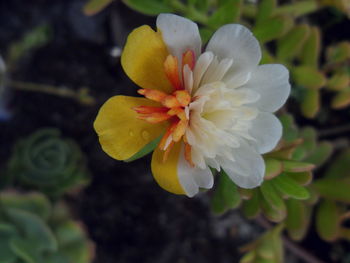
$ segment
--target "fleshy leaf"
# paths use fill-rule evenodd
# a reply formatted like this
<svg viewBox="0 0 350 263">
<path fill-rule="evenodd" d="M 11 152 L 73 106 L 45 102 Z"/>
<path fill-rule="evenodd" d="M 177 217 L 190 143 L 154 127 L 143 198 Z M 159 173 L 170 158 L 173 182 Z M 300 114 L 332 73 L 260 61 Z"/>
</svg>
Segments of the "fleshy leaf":
<svg viewBox="0 0 350 263">
<path fill-rule="evenodd" d="M 163 1 L 159 0 L 146 0 L 148 1 L 140 0 L 122 0 L 122 2 L 132 9 L 146 15 L 157 15 L 161 13 L 171 13 L 174 11 L 173 8 L 168 5 Z"/>
<path fill-rule="evenodd" d="M 260 0 L 259 3 L 256 16 L 256 24 L 259 24 L 265 21 L 271 17 L 277 5 L 277 1 L 275 0 Z"/>
<path fill-rule="evenodd" d="M 318 66 L 319 57 L 321 46 L 321 35 L 320 31 L 318 27 L 311 27 L 311 30 L 309 35 L 305 42 L 303 47 L 300 53 L 300 59 L 302 64 L 305 65 L 315 68 L 319 67 Z"/>
<path fill-rule="evenodd" d="M 338 43 L 338 44 L 328 48 L 326 54 L 327 59 L 329 63 L 339 63 L 344 61 L 350 58 L 350 42 L 346 41 L 345 41 Z"/>
<path fill-rule="evenodd" d="M 317 231 L 321 238 L 327 241 L 332 241 L 336 240 L 339 234 L 339 212 L 336 203 L 332 201 L 328 200 L 323 200 L 320 204 L 317 211 L 316 218 L 316 227 Z"/>
<path fill-rule="evenodd" d="M 312 213 L 312 208 L 305 205 L 305 203 L 299 201 L 294 199 L 289 199 L 286 201 L 287 209 L 286 228 L 287 228 L 288 234 L 292 239 L 298 241 L 302 240 L 305 236 L 309 227 L 311 217 Z"/>
<path fill-rule="evenodd" d="M 309 171 L 305 172 L 293 173 L 286 173 L 286 177 L 287 176 L 293 180 L 297 183 L 301 185 L 306 185 L 310 183 L 312 179 L 312 173 Z"/>
<path fill-rule="evenodd" d="M 348 87 L 349 86 L 350 78 L 349 74 L 341 72 L 342 73 L 337 73 L 332 76 L 328 81 L 327 84 L 327 88 L 331 90 L 338 91 L 342 90 Z"/>
<path fill-rule="evenodd" d="M 18 226 L 28 239 L 37 240 L 36 248 L 40 251 L 49 251 L 53 252 L 58 249 L 57 242 L 52 232 L 45 223 L 42 219 L 35 215 L 28 212 L 13 208 L 8 208 L 10 209 L 6 209 L 6 213 L 10 220 Z"/>
<path fill-rule="evenodd" d="M 283 160 L 284 171 L 289 172 L 301 172 L 310 171 L 315 167 L 314 165 L 310 163 L 294 161 L 290 160 L 285 160 L 284 162 Z"/>
<path fill-rule="evenodd" d="M 308 66 L 298 66 L 300 67 L 295 67 L 292 73 L 293 78 L 298 85 L 312 89 L 318 89 L 322 87 L 326 84 L 326 79 L 324 75 L 316 69 L 312 67 Z"/>
<path fill-rule="evenodd" d="M 335 179 L 331 178 L 333 179 L 324 178 L 326 179 L 321 179 L 314 181 L 312 185 L 315 190 L 322 196 L 328 199 L 330 199 L 336 201 L 340 201 L 345 203 L 350 204 L 350 182 L 343 179 L 344 180 Z"/>
<path fill-rule="evenodd" d="M 211 204 L 212 210 L 216 213 L 222 213 L 231 208 L 235 208 L 240 204 L 241 200 L 237 187 L 227 175 L 224 171 L 221 171 L 218 180 L 218 184 L 214 192 L 211 200 Z"/>
<path fill-rule="evenodd" d="M 346 107 L 350 105 L 350 88 L 341 91 L 333 98 L 331 103 L 332 107 L 332 108 L 337 109 L 341 109 Z"/>
<path fill-rule="evenodd" d="M 234 22 L 238 20 L 240 15 L 241 9 L 241 0 L 229 0 L 224 3 L 212 14 L 208 20 L 208 25 L 215 29 L 225 24 L 233 23 Z"/>
<path fill-rule="evenodd" d="M 261 192 L 263 197 L 260 201 L 261 201 L 261 206 L 263 210 L 265 215 L 272 221 L 275 222 L 279 222 L 283 220 L 285 218 L 286 214 L 286 207 L 284 201 L 279 195 L 277 191 L 273 185 L 271 181 L 264 181 L 264 182 L 259 188 Z"/>
<path fill-rule="evenodd" d="M 337 157 L 333 160 L 331 164 L 325 173 L 325 178 L 329 178 L 338 179 L 349 177 L 350 175 L 349 169 L 350 165 L 350 149 L 344 151 L 337 155 Z"/>
<path fill-rule="evenodd" d="M 93 15 L 101 11 L 105 8 L 114 1 L 112 0 L 89 0 L 84 6 L 83 11 L 85 15 Z"/>
<path fill-rule="evenodd" d="M 277 176 L 281 173 L 283 169 L 283 165 L 281 161 L 276 159 L 268 158 L 265 161 L 265 175 L 264 179 L 267 180 L 271 179 Z"/>
<path fill-rule="evenodd" d="M 293 21 L 290 17 L 286 16 L 275 16 L 261 23 L 256 26 L 255 27 L 253 31 L 254 35 L 260 42 L 264 43 L 278 38 L 284 35 L 293 25 Z"/>
<path fill-rule="evenodd" d="M 35 239 L 28 239 L 28 240 L 15 237 L 10 242 L 11 249 L 15 252 L 16 255 L 26 263 L 44 263 L 37 250 Z"/>
<path fill-rule="evenodd" d="M 280 60 L 285 61 L 283 60 L 289 59 L 296 55 L 300 50 L 304 42 L 308 36 L 310 31 L 310 29 L 308 25 L 304 24 L 305 25 L 300 25 L 296 26 L 291 30 L 282 38 L 278 41 L 277 48 L 277 56 Z"/>
<path fill-rule="evenodd" d="M 308 118 L 314 118 L 318 112 L 320 107 L 320 95 L 319 90 L 313 89 L 305 89 L 303 97 L 301 106 L 301 110 L 304 116 Z"/>
<path fill-rule="evenodd" d="M 262 198 L 260 193 L 258 190 L 254 190 L 253 192 L 252 190 L 252 197 L 248 200 L 243 202 L 243 211 L 244 215 L 248 218 L 253 218 L 257 216 L 259 214 L 260 210 L 259 200 Z"/>
<path fill-rule="evenodd" d="M 318 144 L 316 148 L 312 153 L 312 154 L 308 156 L 305 160 L 307 162 L 314 164 L 319 167 L 320 166 L 326 161 L 328 160 L 328 159 L 331 155 L 333 151 L 333 146 L 331 143 L 327 142 L 322 142 Z"/>
<path fill-rule="evenodd" d="M 301 186 L 292 179 L 287 176 L 288 175 L 282 174 L 273 179 L 271 181 L 276 189 L 280 191 L 281 193 L 296 199 L 304 200 L 309 198 L 309 192 L 302 186 Z"/>
</svg>

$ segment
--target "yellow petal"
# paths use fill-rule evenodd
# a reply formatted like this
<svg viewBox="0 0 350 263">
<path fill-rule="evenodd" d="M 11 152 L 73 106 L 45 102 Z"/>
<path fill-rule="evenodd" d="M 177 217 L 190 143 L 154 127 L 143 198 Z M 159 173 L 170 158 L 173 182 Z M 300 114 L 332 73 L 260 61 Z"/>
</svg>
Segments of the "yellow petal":
<svg viewBox="0 0 350 263">
<path fill-rule="evenodd" d="M 146 89 L 155 89 L 167 92 L 172 91 L 171 85 L 165 74 L 164 67 L 164 62 L 169 53 L 165 44 L 162 39 L 161 34 L 152 30 L 149 26 L 144 25 L 132 31 L 128 37 L 121 59 L 122 66 L 128 76 L 139 86 Z"/>
<path fill-rule="evenodd" d="M 105 152 L 113 158 L 120 160 L 125 160 L 131 157 L 144 147 L 147 144 L 158 137 L 164 132 L 168 122 L 157 124 L 151 124 L 145 121 L 137 119 L 137 113 L 132 108 L 143 105 L 146 106 L 159 106 L 159 104 L 144 98 L 131 97 L 125 96 L 116 96 L 109 99 L 101 108 L 94 123 L 94 127 L 99 137 L 100 144 Z"/>
<path fill-rule="evenodd" d="M 178 164 L 180 155 L 181 147 L 181 143 L 176 143 L 171 150 L 168 156 L 168 159 L 163 163 L 163 156 L 164 152 L 158 148 L 155 149 L 153 153 L 151 166 L 153 175 L 158 184 L 164 189 L 172 193 L 177 194 L 186 194 L 179 181 L 178 174 Z"/>
</svg>

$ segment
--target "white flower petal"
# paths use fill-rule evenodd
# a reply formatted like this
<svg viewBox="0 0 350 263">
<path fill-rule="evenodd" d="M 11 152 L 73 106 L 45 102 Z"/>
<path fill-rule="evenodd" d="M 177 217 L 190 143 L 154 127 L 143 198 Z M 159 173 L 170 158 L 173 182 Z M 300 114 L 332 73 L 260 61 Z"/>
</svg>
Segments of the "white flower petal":
<svg viewBox="0 0 350 263">
<path fill-rule="evenodd" d="M 193 167 L 185 160 L 184 155 L 184 147 L 183 144 L 180 152 L 180 156 L 178 164 L 178 177 L 181 184 L 186 193 L 190 197 L 192 197 L 199 192 L 199 188 L 204 188 L 208 189 L 212 188 L 214 181 L 210 168 L 206 166 L 205 169 L 202 169 L 197 167 Z"/>
<path fill-rule="evenodd" d="M 238 79 L 243 83 L 243 80 L 247 78 L 246 74 L 253 70 L 258 64 L 261 58 L 261 52 L 259 44 L 257 40 L 253 35 L 250 30 L 243 26 L 238 24 L 229 24 L 223 26 L 216 31 L 210 40 L 206 49 L 206 51 L 211 51 L 220 60 L 225 58 L 229 58 L 233 59 L 233 63 L 230 70 L 227 74 L 228 76 Z"/>
<path fill-rule="evenodd" d="M 189 93 L 190 94 L 192 93 L 193 83 L 193 73 L 189 66 L 186 64 L 183 68 L 183 75 L 185 91 L 186 89 Z"/>
<path fill-rule="evenodd" d="M 263 158 L 252 147 L 242 141 L 240 147 L 236 149 L 231 149 L 234 151 L 233 154 L 235 161 L 232 161 L 224 158 L 220 158 L 219 161 L 222 168 L 227 174 L 231 179 L 234 182 L 240 187 L 245 188 L 253 188 L 259 186 L 263 181 L 265 170 L 265 164 Z"/>
<path fill-rule="evenodd" d="M 265 112 L 260 112 L 256 118 L 252 122 L 252 126 L 249 133 L 255 140 L 252 144 L 256 146 L 258 152 L 262 154 L 270 151 L 275 148 L 282 135 L 282 126 L 278 118 L 273 115 L 273 114 Z"/>
<path fill-rule="evenodd" d="M 203 52 L 205 53 L 201 54 L 196 63 L 193 74 L 194 80 L 193 88 L 194 92 L 199 88 L 199 85 L 205 72 L 206 72 L 212 61 L 214 57 L 214 56 L 212 52 Z"/>
<path fill-rule="evenodd" d="M 274 112 L 284 105 L 290 93 L 289 74 L 288 70 L 283 65 L 277 64 L 268 64 L 264 65 L 258 66 L 254 72 L 252 72 L 252 76 L 248 82 L 241 88 L 243 89 L 248 88 L 255 91 L 261 95 L 260 99 L 252 104 L 255 108 L 256 107 L 261 111 Z"/>
<path fill-rule="evenodd" d="M 156 23 L 162 34 L 162 37 L 168 49 L 171 54 L 178 57 L 180 63 L 181 65 L 182 57 L 183 53 L 189 50 L 194 51 L 197 59 L 201 52 L 201 40 L 197 24 L 196 24 L 188 19 L 172 14 L 159 14 Z"/>
</svg>

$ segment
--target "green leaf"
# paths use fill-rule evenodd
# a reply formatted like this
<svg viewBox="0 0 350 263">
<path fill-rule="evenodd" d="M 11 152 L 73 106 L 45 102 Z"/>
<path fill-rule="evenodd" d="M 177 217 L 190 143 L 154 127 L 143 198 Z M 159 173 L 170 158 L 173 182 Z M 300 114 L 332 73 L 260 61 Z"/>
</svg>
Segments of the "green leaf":
<svg viewBox="0 0 350 263">
<path fill-rule="evenodd" d="M 242 2 L 241 0 L 228 0 L 222 5 L 212 14 L 208 20 L 208 25 L 212 27 L 214 29 L 216 29 L 221 26 L 227 24 L 232 23 L 239 20 Z"/>
<path fill-rule="evenodd" d="M 272 16 L 277 5 L 277 1 L 275 0 L 260 0 L 259 3 L 256 16 L 256 23 L 257 25 L 262 23 L 263 22 L 264 22 Z"/>
<path fill-rule="evenodd" d="M 349 173 L 350 167 L 350 149 L 348 149 L 337 155 L 337 156 L 332 162 L 329 167 L 326 171 L 324 176 L 325 178 L 334 179 L 338 179 L 345 178 L 350 176 L 350 171 Z"/>
<path fill-rule="evenodd" d="M 320 108 L 320 95 L 319 90 L 313 89 L 304 89 L 304 93 L 302 102 L 301 106 L 301 110 L 303 115 L 308 118 L 314 118 L 318 112 Z"/>
<path fill-rule="evenodd" d="M 312 207 L 308 207 L 302 202 L 294 199 L 290 199 L 286 201 L 287 209 L 286 227 L 288 232 L 288 235 L 294 240 L 298 241 L 302 240 L 305 236 L 309 227 L 311 221 L 310 221 L 312 213 Z"/>
<path fill-rule="evenodd" d="M 308 66 L 298 66 L 300 67 L 295 67 L 292 72 L 292 76 L 294 80 L 298 85 L 312 89 L 318 89 L 322 87 L 326 84 L 326 79 L 323 73 L 320 72 L 316 69 L 312 67 Z"/>
<path fill-rule="evenodd" d="M 10 46 L 7 59 L 7 63 L 9 68 L 15 66 L 16 62 L 29 52 L 33 50 L 41 47 L 48 43 L 51 40 L 52 36 L 51 28 L 45 24 L 40 26 L 36 27 L 24 35 L 19 41 L 14 43 Z"/>
<path fill-rule="evenodd" d="M 320 204 L 317 210 L 316 217 L 316 229 L 318 233 L 321 238 L 327 241 L 333 241 L 337 239 L 338 238 L 340 225 L 339 224 L 339 212 L 336 203 L 329 200 L 323 200 Z"/>
<path fill-rule="evenodd" d="M 284 160 L 283 163 L 284 171 L 287 172 L 300 172 L 311 171 L 315 167 L 314 165 L 310 163 L 294 161 L 290 160 Z"/>
<path fill-rule="evenodd" d="M 84 14 L 87 15 L 94 15 L 101 11 L 105 8 L 114 1 L 112 0 L 90 0 L 84 5 L 83 10 Z"/>
<path fill-rule="evenodd" d="M 350 88 L 341 91 L 333 98 L 331 104 L 332 108 L 337 109 L 342 109 L 350 105 Z"/>
<path fill-rule="evenodd" d="M 317 1 L 308 1 L 304 0 L 306 1 L 299 1 L 293 2 L 290 4 L 286 4 L 282 6 L 279 7 L 276 11 L 276 13 L 281 14 L 287 14 L 292 15 L 295 17 L 303 16 L 310 13 L 317 11 L 319 9 L 319 5 Z"/>
<path fill-rule="evenodd" d="M 23 232 L 28 239 L 36 240 L 38 243 L 36 244 L 39 251 L 49 251 L 54 252 L 58 249 L 56 240 L 52 232 L 41 218 L 31 213 L 17 209 L 13 208 L 6 209 L 6 214 L 11 221 Z"/>
<path fill-rule="evenodd" d="M 271 181 L 276 189 L 280 191 L 281 193 L 296 199 L 303 200 L 308 199 L 310 195 L 308 191 L 302 186 L 298 184 L 292 179 L 290 179 L 287 175 L 283 174 L 282 174 L 271 180 Z"/>
<path fill-rule="evenodd" d="M 161 0 L 146 0 L 148 1 L 142 0 L 122 0 L 122 2 L 132 9 L 143 14 L 148 15 L 157 15 L 161 13 L 170 13 L 174 12 L 174 9 L 165 2 Z"/>
<path fill-rule="evenodd" d="M 17 231 L 13 225 L 0 223 L 0 262 L 3 263 L 13 263 L 15 262 L 17 257 L 15 255 L 10 247 L 10 242 L 9 242 L 11 238 L 18 235 Z"/>
<path fill-rule="evenodd" d="M 300 185 L 305 185 L 309 184 L 312 180 L 312 173 L 309 171 L 305 172 L 293 173 L 286 173 L 286 176 L 293 180 Z"/>
<path fill-rule="evenodd" d="M 310 33 L 304 44 L 300 53 L 300 59 L 302 64 L 308 66 L 315 68 L 319 67 L 318 66 L 319 57 L 320 53 L 321 45 L 321 34 L 319 28 L 317 27 L 312 26 L 311 29 Z"/>
<path fill-rule="evenodd" d="M 34 240 L 28 239 L 30 240 L 23 239 L 16 237 L 17 238 L 13 238 L 10 242 L 10 246 L 17 256 L 22 259 L 25 263 L 44 263 L 41 258 L 38 251 L 35 243 Z"/>
<path fill-rule="evenodd" d="M 349 182 L 345 180 L 334 179 L 324 178 L 326 179 L 321 179 L 314 181 L 312 185 L 315 190 L 322 196 L 326 198 L 331 200 L 343 202 L 349 204 L 350 204 L 350 182 Z"/>
<path fill-rule="evenodd" d="M 261 195 L 258 190 L 254 190 L 253 192 L 252 190 L 252 197 L 248 200 L 243 202 L 243 207 L 242 207 L 244 215 L 248 218 L 253 218 L 257 216 L 259 214 L 260 210 L 260 206 L 259 201 L 261 197 L 262 199 Z"/>
<path fill-rule="evenodd" d="M 265 176 L 264 178 L 265 180 L 269 180 L 279 175 L 283 170 L 283 165 L 281 161 L 276 159 L 268 158 L 266 159 L 265 160 Z"/>
<path fill-rule="evenodd" d="M 335 74 L 328 80 L 327 87 L 329 90 L 338 91 L 344 90 L 345 88 L 349 87 L 350 78 L 348 74 L 346 73 L 341 72 Z"/>
<path fill-rule="evenodd" d="M 327 59 L 329 63 L 338 63 L 343 62 L 350 58 L 350 42 L 348 41 L 344 41 L 328 48 L 326 54 Z"/>
<path fill-rule="evenodd" d="M 309 26 L 305 24 L 303 25 L 298 25 L 296 26 L 291 30 L 282 38 L 278 41 L 277 46 L 277 56 L 280 60 L 285 61 L 285 60 L 293 58 L 300 50 L 309 34 L 310 30 Z"/>
<path fill-rule="evenodd" d="M 286 207 L 283 199 L 281 198 L 271 182 L 272 181 L 264 181 L 264 183 L 259 188 L 263 197 L 260 201 L 261 206 L 264 212 L 264 213 L 268 219 L 274 222 L 279 222 L 281 221 L 285 218 L 286 214 Z"/>
<path fill-rule="evenodd" d="M 332 154 L 333 152 L 333 146 L 331 143 L 327 142 L 322 142 L 318 144 L 316 148 L 312 153 L 312 154 L 308 156 L 305 160 L 305 162 L 308 162 L 314 164 L 318 167 L 322 165 L 325 161 L 327 161 Z"/>
<path fill-rule="evenodd" d="M 270 18 L 259 24 L 254 27 L 253 32 L 254 36 L 261 42 L 263 43 L 280 38 L 282 36 L 293 26 L 293 21 L 290 17 L 286 16 L 277 16 Z"/>
<path fill-rule="evenodd" d="M 15 208 L 27 211 L 36 214 L 44 220 L 48 218 L 51 212 L 51 205 L 49 201 L 43 194 L 37 193 L 29 193 L 25 195 L 22 195 L 15 192 L 4 192 L 0 194 L 0 198 L 2 205 L 6 208 Z"/>
<path fill-rule="evenodd" d="M 291 142 L 297 139 L 298 137 L 298 130 L 295 124 L 294 120 L 293 115 L 289 114 L 284 114 L 279 117 L 283 127 L 283 139 L 288 142 Z"/>
<path fill-rule="evenodd" d="M 63 255 L 59 253 L 55 253 L 53 254 L 48 255 L 50 256 L 45 257 L 45 263 L 70 263 L 72 262 Z"/>
<path fill-rule="evenodd" d="M 218 180 L 218 185 L 215 190 L 212 197 L 211 201 L 211 205 L 213 212 L 218 213 L 222 213 L 226 211 L 228 209 L 230 209 L 238 207 L 241 201 L 237 186 L 236 186 L 223 170 L 220 173 Z"/>
<path fill-rule="evenodd" d="M 214 31 L 213 29 L 205 28 L 200 28 L 199 30 L 203 44 L 207 43 L 211 37 L 213 35 Z"/>
<path fill-rule="evenodd" d="M 143 157 L 151 152 L 156 148 L 159 143 L 161 139 L 161 137 L 158 137 L 158 138 L 149 143 L 145 146 L 138 152 L 134 155 L 128 159 L 123 161 L 127 162 L 131 162 L 135 160 L 139 159 Z"/>
</svg>

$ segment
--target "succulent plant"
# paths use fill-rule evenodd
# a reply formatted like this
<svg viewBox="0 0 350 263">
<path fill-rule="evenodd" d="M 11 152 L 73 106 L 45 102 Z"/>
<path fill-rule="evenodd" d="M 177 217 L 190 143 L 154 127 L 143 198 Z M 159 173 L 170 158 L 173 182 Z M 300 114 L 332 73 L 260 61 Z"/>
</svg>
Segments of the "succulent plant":
<svg viewBox="0 0 350 263">
<path fill-rule="evenodd" d="M 94 249 L 92 242 L 88 239 L 86 234 L 80 223 L 71 219 L 67 209 L 62 203 L 52 207 L 47 197 L 39 193 L 32 193 L 22 194 L 15 192 L 3 192 L 0 195 L 1 208 L 0 206 L 0 263 L 88 263 L 92 262 Z"/>
<path fill-rule="evenodd" d="M 71 139 L 62 138 L 58 129 L 41 129 L 28 136 L 28 137 L 18 141 L 14 147 L 14 150 L 8 166 L 7 175 L 10 181 L 14 181 L 17 184 L 38 189 L 50 196 L 57 196 L 67 191 L 73 190 L 86 185 L 89 181 L 89 176 L 83 154 L 77 144 Z"/>
</svg>

